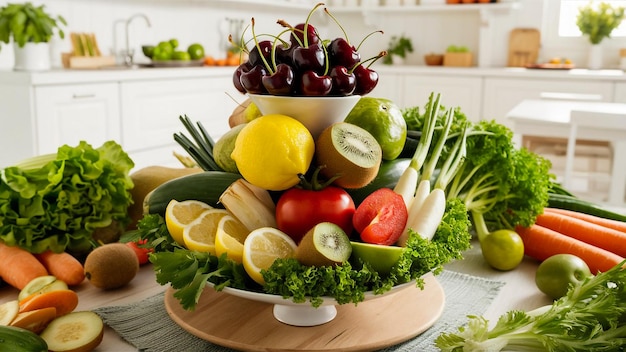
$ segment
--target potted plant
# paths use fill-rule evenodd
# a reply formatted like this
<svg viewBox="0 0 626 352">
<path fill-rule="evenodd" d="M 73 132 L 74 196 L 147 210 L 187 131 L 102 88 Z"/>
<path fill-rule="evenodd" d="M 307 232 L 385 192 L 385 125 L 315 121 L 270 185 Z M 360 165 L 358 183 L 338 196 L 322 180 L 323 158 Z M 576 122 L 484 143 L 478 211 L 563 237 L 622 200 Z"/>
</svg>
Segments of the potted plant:
<svg viewBox="0 0 626 352">
<path fill-rule="evenodd" d="M 451 66 L 468 67 L 472 65 L 472 54 L 468 48 L 464 46 L 449 45 L 446 49 L 443 60 L 443 66 Z"/>
<path fill-rule="evenodd" d="M 29 2 L 25 3 L 10 3 L 0 8 L 0 43 L 8 44 L 11 40 L 13 41 L 15 58 L 15 69 L 24 70 L 37 70 L 50 68 L 50 56 L 48 44 L 55 33 L 56 29 L 60 38 L 64 38 L 64 33 L 60 25 L 67 25 L 65 19 L 61 16 L 54 17 L 45 11 L 44 5 L 36 6 Z"/>
<path fill-rule="evenodd" d="M 591 44 L 591 49 L 589 59 L 589 68 L 594 69 L 599 69 L 602 65 L 602 52 L 599 45 L 605 38 L 609 38 L 612 31 L 620 25 L 624 16 L 624 8 L 620 7 L 614 7 L 610 4 L 602 2 L 598 4 L 589 4 L 580 8 L 576 19 L 576 23 L 582 34 L 587 36 Z"/>
<path fill-rule="evenodd" d="M 387 50 L 387 54 L 383 58 L 383 64 L 389 64 L 396 63 L 405 59 L 407 54 L 413 52 L 413 47 L 411 39 L 402 35 L 400 36 L 392 36 Z"/>
</svg>

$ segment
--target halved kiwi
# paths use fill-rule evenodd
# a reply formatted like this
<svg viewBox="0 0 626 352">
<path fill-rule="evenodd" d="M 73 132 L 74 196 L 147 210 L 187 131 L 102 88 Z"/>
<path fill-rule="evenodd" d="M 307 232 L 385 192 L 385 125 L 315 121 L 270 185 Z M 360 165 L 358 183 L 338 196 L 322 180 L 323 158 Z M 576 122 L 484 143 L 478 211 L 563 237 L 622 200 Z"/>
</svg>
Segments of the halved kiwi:
<svg viewBox="0 0 626 352">
<path fill-rule="evenodd" d="M 301 263 L 308 266 L 326 266 L 338 264 L 345 262 L 350 258 L 352 252 L 352 248 L 349 237 L 338 225 L 328 222 L 323 222 L 318 224 L 306 233 L 297 247 L 295 255 L 296 259 Z"/>
<path fill-rule="evenodd" d="M 356 125 L 344 122 L 340 122 L 327 127 L 320 135 L 316 143 L 316 161 L 318 165 L 323 167 L 320 172 L 325 177 L 329 179 L 339 175 L 334 183 L 338 186 L 350 189 L 355 189 L 363 187 L 370 183 L 377 175 L 382 159 L 382 149 L 374 137 L 366 130 Z"/>
</svg>

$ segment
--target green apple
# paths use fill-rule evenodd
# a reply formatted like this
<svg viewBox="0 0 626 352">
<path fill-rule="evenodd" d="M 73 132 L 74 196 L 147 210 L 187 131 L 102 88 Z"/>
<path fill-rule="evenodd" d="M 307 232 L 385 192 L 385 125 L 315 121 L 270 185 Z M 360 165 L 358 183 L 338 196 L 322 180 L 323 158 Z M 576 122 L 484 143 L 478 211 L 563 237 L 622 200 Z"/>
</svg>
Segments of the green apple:
<svg viewBox="0 0 626 352">
<path fill-rule="evenodd" d="M 388 160 L 395 160 L 401 153 L 405 143 L 407 134 L 407 126 L 399 107 L 389 99 L 369 97 L 362 97 L 345 119 L 344 121 L 358 126 L 366 130 L 372 134 L 381 146 L 383 159 Z"/>
</svg>

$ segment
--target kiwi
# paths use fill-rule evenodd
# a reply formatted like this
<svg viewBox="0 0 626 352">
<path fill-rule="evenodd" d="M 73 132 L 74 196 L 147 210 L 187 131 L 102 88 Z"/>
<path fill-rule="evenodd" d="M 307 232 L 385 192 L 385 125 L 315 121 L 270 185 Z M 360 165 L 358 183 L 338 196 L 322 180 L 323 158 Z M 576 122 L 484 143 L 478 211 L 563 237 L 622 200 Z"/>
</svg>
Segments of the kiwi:
<svg viewBox="0 0 626 352">
<path fill-rule="evenodd" d="M 304 265 L 311 266 L 327 266 L 339 264 L 348 260 L 351 256 L 352 248 L 349 237 L 338 225 L 328 222 L 323 222 L 316 225 L 304 235 L 296 250 L 295 256 L 298 261 Z"/>
<path fill-rule="evenodd" d="M 96 248 L 87 255 L 84 264 L 85 275 L 92 285 L 102 289 L 115 289 L 127 285 L 136 275 L 139 269 L 139 262 L 136 254 L 127 244 L 119 243 L 114 243 L 106 244 Z"/>
<path fill-rule="evenodd" d="M 339 176 L 334 182 L 337 186 L 350 189 L 356 189 L 366 186 L 376 177 L 382 160 L 382 149 L 371 133 L 360 127 L 350 123 L 338 122 L 324 129 L 317 140 L 315 153 L 317 164 L 322 167 L 320 174 L 327 179 Z"/>
</svg>

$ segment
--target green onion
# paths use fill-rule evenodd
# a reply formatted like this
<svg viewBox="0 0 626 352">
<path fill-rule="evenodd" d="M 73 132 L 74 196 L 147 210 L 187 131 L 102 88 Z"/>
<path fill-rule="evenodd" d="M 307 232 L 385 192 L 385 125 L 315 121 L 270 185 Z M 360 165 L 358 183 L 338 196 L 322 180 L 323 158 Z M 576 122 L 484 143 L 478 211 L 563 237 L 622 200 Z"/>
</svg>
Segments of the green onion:
<svg viewBox="0 0 626 352">
<path fill-rule="evenodd" d="M 197 127 L 195 127 L 189 118 L 185 115 L 179 117 L 181 121 L 193 139 L 193 141 L 180 132 L 174 134 L 174 139 L 196 162 L 199 167 L 206 171 L 225 171 L 214 161 L 213 153 L 214 141 L 200 122 L 196 123 Z"/>
</svg>

